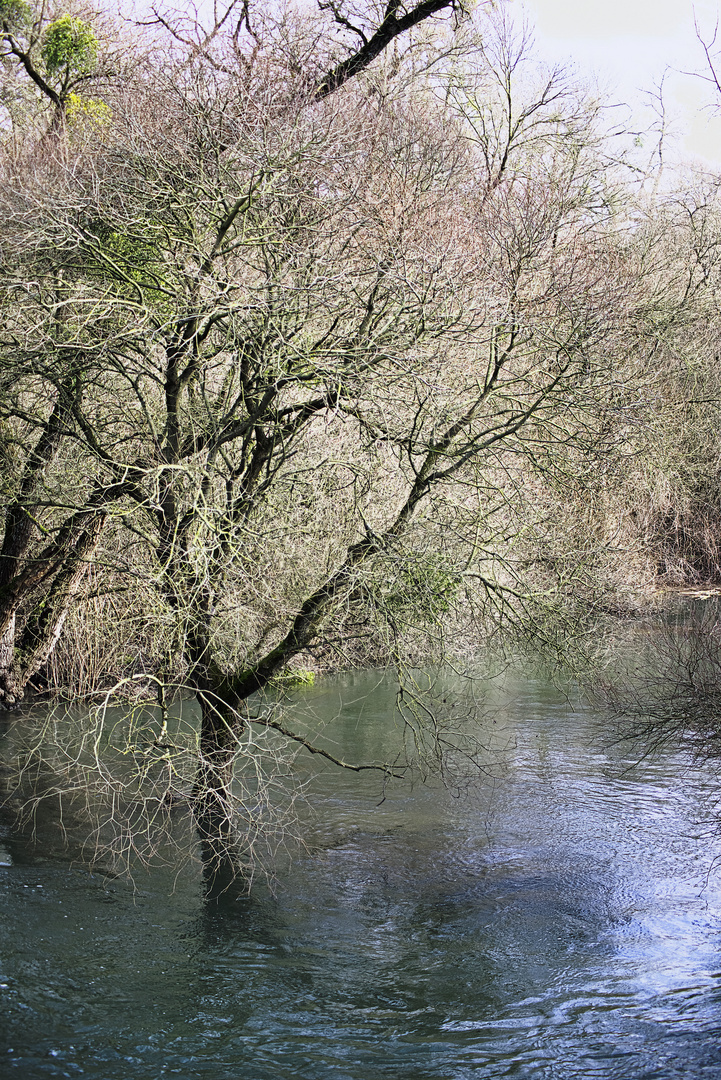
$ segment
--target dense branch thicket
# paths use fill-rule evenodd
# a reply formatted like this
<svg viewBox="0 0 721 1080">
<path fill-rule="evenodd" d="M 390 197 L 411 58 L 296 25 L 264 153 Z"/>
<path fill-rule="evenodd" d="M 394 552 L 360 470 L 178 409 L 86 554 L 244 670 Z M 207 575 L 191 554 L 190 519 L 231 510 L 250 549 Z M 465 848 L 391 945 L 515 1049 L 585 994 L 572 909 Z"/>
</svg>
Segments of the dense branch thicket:
<svg viewBox="0 0 721 1080">
<path fill-rule="evenodd" d="M 292 665 L 439 655 L 439 633 L 477 638 L 489 618 L 520 622 L 532 611 L 542 632 L 541 601 L 593 591 L 594 528 L 568 529 L 569 509 L 610 472 L 600 464 L 629 445 L 648 399 L 649 371 L 658 351 L 669 356 L 698 283 L 667 285 L 651 251 L 661 241 L 623 191 L 616 145 L 602 127 L 603 109 L 558 71 L 540 70 L 504 14 L 475 26 L 453 2 L 434 0 L 354 14 L 340 4 L 320 4 L 319 23 L 255 18 L 250 4 L 230 11 L 209 31 L 158 17 L 150 38 L 108 47 L 89 14 L 36 16 L 22 5 L 2 5 L 3 93 L 0 402 L 5 517 L 0 562 L 0 698 L 7 708 L 21 703 L 27 688 L 65 681 L 69 691 L 153 689 L 163 708 L 175 693 L 194 696 L 201 716 L 194 804 L 206 837 L 231 835 L 233 762 L 254 745 L 243 734 L 265 725 L 292 742 L 301 736 L 258 700 Z M 466 735 L 444 727 L 439 714 L 418 710 L 405 718 L 429 755 L 474 757 Z M 399 35 L 417 34 L 405 55 L 384 52 Z M 429 33 L 444 10 L 455 22 Z"/>
</svg>

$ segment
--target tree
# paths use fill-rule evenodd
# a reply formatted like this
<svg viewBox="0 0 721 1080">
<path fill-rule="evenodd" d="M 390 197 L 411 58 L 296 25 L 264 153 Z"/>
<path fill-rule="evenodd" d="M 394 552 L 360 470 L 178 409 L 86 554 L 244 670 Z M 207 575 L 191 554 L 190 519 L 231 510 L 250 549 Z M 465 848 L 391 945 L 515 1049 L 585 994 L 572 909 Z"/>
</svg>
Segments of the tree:
<svg viewBox="0 0 721 1080">
<path fill-rule="evenodd" d="M 323 752 L 259 697 L 300 657 L 326 648 L 360 624 L 401 643 L 405 626 L 422 635 L 466 604 L 474 613 L 524 604 L 507 541 L 534 510 L 523 492 L 554 470 L 556 447 L 573 445 L 589 451 L 604 435 L 623 377 L 625 314 L 636 303 L 616 225 L 613 174 L 599 156 L 598 108 L 583 101 L 557 71 L 517 105 L 516 80 L 528 65 L 528 42 L 502 23 L 498 47 L 484 47 L 480 69 L 443 82 L 436 71 L 397 94 L 379 95 L 357 76 L 396 35 L 452 5 L 439 3 L 388 6 L 369 31 L 334 4 L 322 9 L 362 46 L 309 81 L 306 71 L 289 80 L 273 37 L 269 54 L 258 37 L 242 65 L 237 62 L 240 27 L 257 35 L 246 8 L 230 36 L 217 27 L 198 47 L 175 27 L 174 38 L 190 50 L 128 86 L 112 101 L 113 125 L 89 143 L 72 139 L 41 169 L 8 163 L 3 208 L 10 225 L 2 240 L 7 318 L 2 341 L 4 446 L 21 459 L 19 481 L 9 495 L 0 571 L 1 693 L 13 705 L 55 647 L 70 605 L 93 573 L 93 589 L 130 588 L 155 644 L 135 673 L 160 689 L 161 704 L 175 692 L 192 693 L 200 712 L 198 763 L 191 800 L 208 843 L 233 846 L 233 768 L 251 730 L 265 728 L 314 752 Z M 411 709 L 404 715 L 417 747 L 445 768 L 454 756 L 474 761 L 473 740 L 432 713 Z M 402 763 L 370 766 L 395 776 Z"/>
<path fill-rule="evenodd" d="M 6 76 L 2 101 L 10 124 L 17 129 L 27 122 L 29 116 L 38 113 L 38 98 L 51 112 L 44 138 L 53 137 L 64 128 L 69 113 L 97 112 L 103 103 L 87 95 L 90 88 L 107 88 L 108 83 L 123 76 L 125 65 L 116 51 L 105 43 L 115 29 L 97 14 L 56 14 L 44 4 L 37 12 L 23 0 L 7 0 L 0 8 L 0 52 Z M 46 118 L 46 112 L 41 108 L 39 116 Z"/>
</svg>

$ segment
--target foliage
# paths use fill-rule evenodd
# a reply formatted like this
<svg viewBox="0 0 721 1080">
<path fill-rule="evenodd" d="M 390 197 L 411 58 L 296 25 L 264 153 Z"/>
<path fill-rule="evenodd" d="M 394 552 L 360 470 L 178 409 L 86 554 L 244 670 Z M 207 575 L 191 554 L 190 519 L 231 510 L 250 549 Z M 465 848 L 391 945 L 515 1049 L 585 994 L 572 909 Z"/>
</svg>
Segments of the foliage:
<svg viewBox="0 0 721 1080">
<path fill-rule="evenodd" d="M 305 687 L 312 687 L 315 683 L 315 673 L 311 670 L 299 668 L 290 668 L 274 679 L 273 684 L 288 689 L 297 689 Z"/>
<path fill-rule="evenodd" d="M 3 0 L 0 3 L 0 25 L 10 31 L 24 27 L 32 22 L 32 9 L 30 5 L 22 0 Z"/>
<path fill-rule="evenodd" d="M 112 110 L 106 103 L 99 99 L 85 98 L 75 93 L 70 93 L 67 100 L 66 113 L 68 122 L 71 127 L 88 128 L 94 131 L 101 131 L 109 126 L 112 118 Z"/>
<path fill-rule="evenodd" d="M 46 28 L 41 51 L 41 55 L 49 73 L 54 74 L 64 69 L 71 73 L 86 74 L 91 73 L 97 64 L 98 41 L 93 29 L 80 18 L 66 14 L 51 22 Z"/>
</svg>

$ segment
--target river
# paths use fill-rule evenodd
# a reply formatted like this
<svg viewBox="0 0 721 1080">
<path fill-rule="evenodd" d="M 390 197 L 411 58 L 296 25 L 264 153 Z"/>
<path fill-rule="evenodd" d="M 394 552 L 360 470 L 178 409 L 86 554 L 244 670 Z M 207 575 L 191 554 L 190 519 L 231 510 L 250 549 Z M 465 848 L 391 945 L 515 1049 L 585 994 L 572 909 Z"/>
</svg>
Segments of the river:
<svg viewBox="0 0 721 1080">
<path fill-rule="evenodd" d="M 309 787 L 301 823 L 307 847 L 279 863 L 273 889 L 261 883 L 249 898 L 206 898 L 197 864 L 186 862 L 137 871 L 132 882 L 89 871 L 63 847 L 59 830 L 44 825 L 35 844 L 6 825 L 0 852 L 0 1077 L 83 1077 L 94 1080 L 286 1080 L 426 1080 L 509 1077 L 628 1080 L 721 1077 L 721 841 L 713 813 L 718 771 L 668 747 L 639 762 L 637 750 L 609 739 L 603 718 L 569 701 L 538 677 L 505 674 L 482 716 L 489 753 L 487 774 L 463 799 L 437 785 L 381 787 L 377 777 L 343 773 L 306 755 L 297 762 Z M 326 744 L 355 760 L 381 748 L 393 723 L 393 682 L 373 672 L 340 676 L 299 692 L 297 711 L 326 719 Z"/>
</svg>

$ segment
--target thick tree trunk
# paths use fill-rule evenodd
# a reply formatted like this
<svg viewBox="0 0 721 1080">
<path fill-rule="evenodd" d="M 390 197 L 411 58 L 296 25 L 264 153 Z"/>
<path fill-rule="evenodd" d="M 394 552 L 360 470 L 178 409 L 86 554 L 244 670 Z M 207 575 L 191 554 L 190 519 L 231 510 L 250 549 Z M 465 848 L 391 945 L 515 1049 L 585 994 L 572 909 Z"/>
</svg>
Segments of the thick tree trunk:
<svg viewBox="0 0 721 1080">
<path fill-rule="evenodd" d="M 11 708 L 17 703 L 11 674 L 15 655 L 16 626 L 17 620 L 16 611 L 6 613 L 5 621 L 5 629 L 0 635 L 0 702 L 4 707 Z"/>
<path fill-rule="evenodd" d="M 201 711 L 201 725 L 198 767 L 193 792 L 193 808 L 202 844 L 206 874 L 226 874 L 229 864 L 238 865 L 236 839 L 233 827 L 233 769 L 237 754 L 238 738 L 245 726 L 245 721 L 236 708 L 209 691 L 197 693 Z"/>
<path fill-rule="evenodd" d="M 46 470 L 57 454 L 67 414 L 68 387 L 64 387 L 59 394 L 50 416 L 43 426 L 37 441 L 28 455 L 15 500 L 7 507 L 0 553 L 0 703 L 9 708 L 14 708 L 22 697 L 22 689 L 18 684 L 15 668 L 18 613 L 22 600 L 10 586 L 19 571 L 36 531 L 36 498 L 43 483 Z"/>
<path fill-rule="evenodd" d="M 27 622 L 18 641 L 16 628 L 17 616 L 14 611 L 0 642 L 0 701 L 5 708 L 14 709 L 22 702 L 27 685 L 50 656 L 58 641 L 70 607 L 86 574 L 89 562 L 97 547 L 107 515 L 98 514 L 80 535 L 73 549 L 69 551 L 64 563 L 56 574 L 48 591 L 36 610 Z"/>
</svg>

